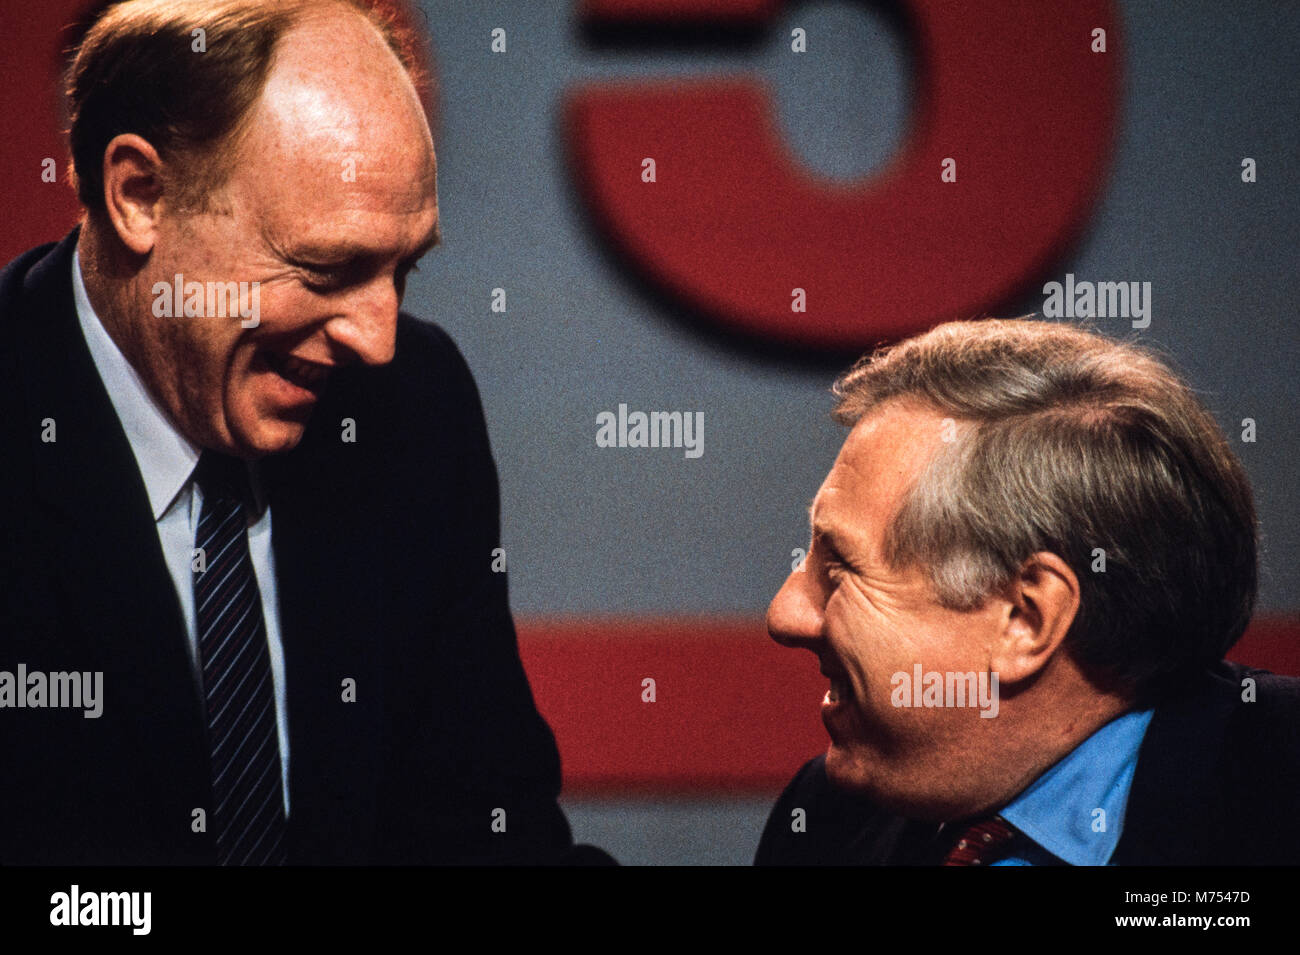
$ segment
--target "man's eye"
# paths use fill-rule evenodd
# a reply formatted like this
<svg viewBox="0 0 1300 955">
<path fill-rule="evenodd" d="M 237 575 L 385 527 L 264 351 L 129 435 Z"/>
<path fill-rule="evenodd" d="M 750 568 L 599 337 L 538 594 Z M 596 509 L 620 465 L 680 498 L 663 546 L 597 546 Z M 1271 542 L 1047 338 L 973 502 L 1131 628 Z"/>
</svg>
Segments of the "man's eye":
<svg viewBox="0 0 1300 955">
<path fill-rule="evenodd" d="M 834 555 L 828 555 L 823 558 L 823 565 L 829 578 L 836 579 L 848 569 L 844 562 Z"/>
<path fill-rule="evenodd" d="M 320 293 L 333 291 L 341 287 L 341 281 L 337 275 L 308 269 L 301 269 L 302 283 L 310 289 Z"/>
<path fill-rule="evenodd" d="M 399 266 L 396 271 L 394 277 L 394 285 L 397 291 L 399 297 L 399 301 L 404 298 L 408 280 L 410 274 L 419 271 L 418 267 L 413 263 Z"/>
</svg>

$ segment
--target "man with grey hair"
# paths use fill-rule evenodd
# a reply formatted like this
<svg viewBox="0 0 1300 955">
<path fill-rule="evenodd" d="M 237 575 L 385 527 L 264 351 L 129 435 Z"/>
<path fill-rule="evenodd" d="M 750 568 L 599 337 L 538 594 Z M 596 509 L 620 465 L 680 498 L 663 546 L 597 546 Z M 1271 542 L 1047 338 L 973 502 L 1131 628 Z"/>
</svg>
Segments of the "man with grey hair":
<svg viewBox="0 0 1300 955">
<path fill-rule="evenodd" d="M 1251 618 L 1257 587 L 1257 529 L 1249 481 L 1214 420 L 1186 385 L 1149 352 L 1071 326 L 1027 320 L 952 322 L 866 357 L 836 384 L 836 418 L 852 428 L 811 509 L 812 548 L 770 604 L 767 627 L 775 641 L 814 652 L 830 685 L 821 709 L 831 746 L 801 769 L 773 809 L 758 851 L 757 864 L 1042 865 L 1296 863 L 1300 857 L 1300 682 L 1223 661 Z"/>
</svg>

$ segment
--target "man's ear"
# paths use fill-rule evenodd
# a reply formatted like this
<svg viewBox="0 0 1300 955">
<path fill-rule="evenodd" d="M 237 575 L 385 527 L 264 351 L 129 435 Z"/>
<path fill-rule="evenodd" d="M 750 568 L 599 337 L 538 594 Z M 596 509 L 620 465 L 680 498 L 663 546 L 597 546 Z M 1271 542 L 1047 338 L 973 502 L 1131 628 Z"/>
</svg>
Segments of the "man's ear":
<svg viewBox="0 0 1300 955">
<path fill-rule="evenodd" d="M 131 251 L 139 255 L 149 254 L 156 242 L 163 190 L 162 162 L 157 152 L 149 142 L 135 134 L 120 134 L 110 141 L 103 155 L 103 191 L 107 217 L 118 237 Z"/>
<path fill-rule="evenodd" d="M 1080 597 L 1078 578 L 1067 563 L 1054 553 L 1043 551 L 1030 556 L 1010 583 L 1005 595 L 1006 607 L 999 636 L 992 648 L 990 669 L 998 674 L 1001 685 L 1009 686 L 1033 675 L 1043 668 L 1058 650 L 1078 612 Z"/>
</svg>

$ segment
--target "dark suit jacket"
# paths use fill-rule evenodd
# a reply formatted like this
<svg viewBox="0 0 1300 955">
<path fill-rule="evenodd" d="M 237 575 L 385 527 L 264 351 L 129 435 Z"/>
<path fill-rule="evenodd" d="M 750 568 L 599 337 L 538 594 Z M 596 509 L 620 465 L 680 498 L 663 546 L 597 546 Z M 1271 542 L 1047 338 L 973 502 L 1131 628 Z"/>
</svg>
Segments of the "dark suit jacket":
<svg viewBox="0 0 1300 955">
<path fill-rule="evenodd" d="M 572 843 L 557 802 L 561 772 L 552 733 L 537 712 L 519 659 L 504 574 L 491 572 L 492 549 L 498 546 L 498 486 L 479 398 L 469 370 L 452 341 L 440 329 L 405 316 L 399 320 L 396 359 L 387 366 L 336 371 L 298 448 L 264 461 L 263 475 L 272 512 L 290 731 L 291 863 L 352 864 L 555 861 Z M 0 709 L 0 864 L 211 864 L 215 859 L 212 835 L 192 832 L 192 810 L 211 805 L 204 716 L 188 660 L 182 614 L 163 560 L 143 481 L 78 327 L 69 278 L 76 231 L 59 243 L 28 251 L 0 274 L 0 670 L 103 671 L 103 716 L 87 720 L 79 710 Z M 344 416 L 356 421 L 356 443 L 339 440 Z M 342 702 L 342 680 L 356 680 L 356 702 Z M 495 809 L 505 809 L 505 833 L 491 830 Z M 40 440 L 45 418 L 55 422 L 55 442 Z"/>
<path fill-rule="evenodd" d="M 1157 708 L 1141 747 L 1120 839 L 1111 862 L 1116 865 L 1210 865 L 1295 864 L 1300 861 L 1300 681 L 1225 662 L 1191 683 L 1180 697 Z M 769 818 L 754 862 L 759 865 L 914 865 L 934 862 L 936 824 L 911 821 L 876 810 L 868 800 L 841 792 L 828 784 L 823 756 L 806 763 L 780 797 Z M 1246 676 L 1256 680 L 1256 701 L 1244 703 L 1242 681 Z M 792 809 L 806 811 L 806 832 L 792 832 Z"/>
</svg>

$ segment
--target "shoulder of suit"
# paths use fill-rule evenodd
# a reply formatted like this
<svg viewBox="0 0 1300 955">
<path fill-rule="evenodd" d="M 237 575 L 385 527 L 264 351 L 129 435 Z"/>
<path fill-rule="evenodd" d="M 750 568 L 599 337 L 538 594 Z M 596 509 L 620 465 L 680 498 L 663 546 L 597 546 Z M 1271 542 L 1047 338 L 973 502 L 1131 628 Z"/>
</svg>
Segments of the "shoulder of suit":
<svg viewBox="0 0 1300 955">
<path fill-rule="evenodd" d="M 8 299 L 19 294 L 29 275 L 33 266 L 41 260 L 58 246 L 59 242 L 48 242 L 25 251 L 5 265 L 0 272 L 0 297 Z"/>
<path fill-rule="evenodd" d="M 1281 728 L 1300 728 L 1300 678 L 1275 673 L 1263 669 L 1225 661 L 1213 674 L 1220 686 L 1219 692 L 1234 698 L 1229 728 L 1229 739 L 1254 732 L 1259 729 L 1275 725 Z"/>
<path fill-rule="evenodd" d="M 1300 679 L 1240 665 L 1231 665 L 1230 674 L 1231 689 L 1237 696 L 1225 737 L 1225 750 L 1229 756 L 1245 754 L 1269 754 L 1268 772 L 1275 773 L 1280 769 L 1289 771 L 1289 779 L 1297 788 L 1295 794 L 1300 805 Z"/>
<path fill-rule="evenodd" d="M 33 284 L 41 274 L 36 268 L 58 247 L 59 243 L 51 242 L 29 249 L 5 265 L 0 272 L 0 325 L 7 325 L 10 321 L 21 321 L 24 308 L 24 300 L 31 294 Z M 12 341 L 12 335 L 1 335 L 0 347 L 4 347 L 4 342 Z"/>
<path fill-rule="evenodd" d="M 1300 679 L 1225 661 L 1216 668 L 1212 677 L 1225 714 L 1221 735 L 1209 732 L 1198 738 L 1202 746 L 1207 739 L 1215 739 L 1219 751 L 1203 754 L 1212 767 L 1211 777 L 1222 794 L 1220 829 L 1231 836 L 1230 845 L 1247 864 L 1300 864 L 1300 722 Z"/>
<path fill-rule="evenodd" d="M 20 492 L 10 485 L 27 472 L 18 461 L 20 456 L 33 454 L 31 420 L 40 421 L 47 411 L 31 406 L 23 389 L 24 376 L 22 371 L 29 357 L 24 351 L 32 331 L 44 318 L 54 287 L 59 256 L 53 255 L 61 243 L 47 243 L 25 252 L 0 269 L 0 402 L 5 412 L 0 419 L 0 449 L 6 465 L 0 469 L 0 489 L 8 500 Z M 66 280 L 70 297 L 71 280 L 70 271 Z"/>
<path fill-rule="evenodd" d="M 462 360 L 459 350 L 451 336 L 438 325 L 403 312 L 399 314 L 397 330 L 397 358 L 418 356 L 426 360 L 456 361 Z"/>
<path fill-rule="evenodd" d="M 1274 763 L 1300 766 L 1300 679 L 1237 663 L 1223 661 L 1202 674 L 1181 692 L 1172 695 L 1156 707 L 1156 719 L 1151 734 L 1158 722 L 1166 729 L 1178 729 L 1194 742 L 1201 758 L 1231 762 L 1243 753 L 1267 750 L 1275 755 Z"/>
</svg>

